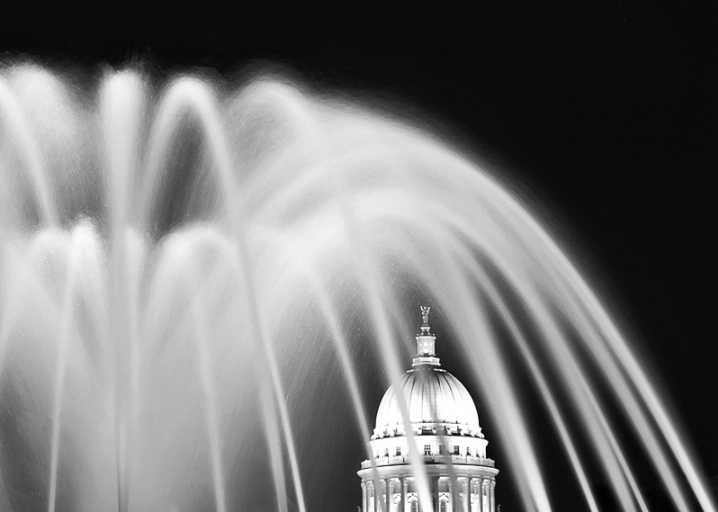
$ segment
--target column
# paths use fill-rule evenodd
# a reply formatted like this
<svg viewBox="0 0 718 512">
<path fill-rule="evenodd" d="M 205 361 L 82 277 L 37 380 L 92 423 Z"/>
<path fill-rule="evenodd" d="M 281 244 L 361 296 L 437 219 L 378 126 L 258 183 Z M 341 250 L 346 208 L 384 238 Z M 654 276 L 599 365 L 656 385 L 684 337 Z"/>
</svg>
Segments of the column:
<svg viewBox="0 0 718 512">
<path fill-rule="evenodd" d="M 434 499 L 434 510 L 437 512 L 440 510 L 440 495 L 439 488 L 440 490 L 439 480 L 438 476 L 432 479 L 433 485 L 432 496 Z"/>
<path fill-rule="evenodd" d="M 469 512 L 470 503 L 469 480 L 470 479 L 466 478 L 462 480 L 463 505 L 463 512 Z"/>
<path fill-rule="evenodd" d="M 387 480 L 382 478 L 381 483 L 382 492 L 379 498 L 379 500 L 380 510 L 384 512 L 389 512 L 386 506 L 387 484 Z"/>
<path fill-rule="evenodd" d="M 478 481 L 477 496 L 478 508 L 479 512 L 489 512 L 485 510 L 483 496 L 483 489 L 484 479 L 482 476 Z"/>
<path fill-rule="evenodd" d="M 482 478 L 481 483 L 481 492 L 482 508 L 482 512 L 490 512 L 490 505 L 488 497 L 488 478 Z"/>
<path fill-rule="evenodd" d="M 402 485 L 402 496 L 401 503 L 400 512 L 406 512 L 407 510 L 407 500 L 408 482 L 406 478 L 405 477 L 401 479 Z"/>
<path fill-rule="evenodd" d="M 394 482 L 392 478 L 387 479 L 386 490 L 387 490 L 386 497 L 386 512 L 392 512 L 393 496 L 393 492 Z"/>
<path fill-rule="evenodd" d="M 363 480 L 361 484 L 362 492 L 362 512 L 367 512 L 367 500 L 366 489 L 366 485 L 364 481 Z"/>
<path fill-rule="evenodd" d="M 490 504 L 491 512 L 495 512 L 495 493 L 494 489 L 496 483 L 494 478 L 491 478 L 490 485 L 490 490 L 489 494 L 490 498 Z"/>
<path fill-rule="evenodd" d="M 449 477 L 449 508 L 450 512 L 455 512 L 454 509 L 454 482 L 451 481 L 451 477 Z"/>
<path fill-rule="evenodd" d="M 478 507 L 475 498 L 476 488 L 476 484 L 477 478 L 471 478 L 469 485 L 470 493 L 470 497 L 469 495 L 470 500 L 469 504 L 471 512 L 478 512 Z"/>
<path fill-rule="evenodd" d="M 405 478 L 401 478 L 404 483 L 404 490 L 401 498 L 404 504 L 404 508 L 403 508 L 402 512 L 406 512 L 408 509 L 408 504 L 406 501 L 406 496 L 409 491 L 409 481 Z"/>
</svg>

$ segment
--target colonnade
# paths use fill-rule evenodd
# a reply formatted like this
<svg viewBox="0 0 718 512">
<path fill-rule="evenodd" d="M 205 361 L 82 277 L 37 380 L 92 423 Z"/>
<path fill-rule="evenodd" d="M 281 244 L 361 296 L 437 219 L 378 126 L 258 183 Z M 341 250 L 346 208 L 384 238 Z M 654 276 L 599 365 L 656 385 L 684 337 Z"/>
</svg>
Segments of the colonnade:
<svg viewBox="0 0 718 512">
<path fill-rule="evenodd" d="M 449 477 L 429 476 L 429 482 L 432 502 L 435 512 L 495 512 L 495 500 L 494 495 L 495 481 L 494 477 L 457 477 L 453 482 Z M 413 477 L 386 477 L 377 479 L 366 479 L 362 481 L 362 512 L 420 512 L 419 498 Z"/>
</svg>

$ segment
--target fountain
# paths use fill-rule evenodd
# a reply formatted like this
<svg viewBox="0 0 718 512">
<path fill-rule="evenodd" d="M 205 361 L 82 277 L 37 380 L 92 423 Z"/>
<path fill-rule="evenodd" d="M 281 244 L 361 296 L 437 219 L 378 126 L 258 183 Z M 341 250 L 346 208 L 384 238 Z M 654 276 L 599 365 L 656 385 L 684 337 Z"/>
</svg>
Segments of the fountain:
<svg viewBox="0 0 718 512">
<path fill-rule="evenodd" d="M 599 510 L 590 475 L 603 474 L 623 511 L 649 510 L 629 450 L 638 450 L 678 510 L 717 510 L 690 450 L 621 327 L 562 246 L 523 201 L 475 161 L 422 130 L 344 98 L 320 94 L 282 77 L 259 76 L 235 88 L 192 75 L 175 76 L 161 89 L 141 72 L 108 72 L 89 91 L 63 75 L 23 63 L 3 69 L 0 79 L 0 396 L 0 510 L 94 511 L 307 509 L 306 475 L 298 455 L 306 430 L 297 425 L 298 409 L 315 405 L 300 389 L 306 372 L 338 372 L 349 397 L 358 439 L 370 439 L 371 419 L 356 358 L 374 353 L 389 384 L 397 381 L 403 371 L 400 340 L 411 340 L 413 314 L 404 307 L 417 293 L 435 305 L 458 352 L 466 360 L 488 415 L 503 428 L 492 435 L 506 456 L 500 466 L 512 476 L 525 510 L 551 511 L 550 491 L 541 470 L 548 463 L 537 453 L 516 372 L 520 371 L 540 399 L 563 450 L 556 458 L 568 464 L 588 510 Z M 619 423 L 630 436 L 616 434 Z"/>
</svg>

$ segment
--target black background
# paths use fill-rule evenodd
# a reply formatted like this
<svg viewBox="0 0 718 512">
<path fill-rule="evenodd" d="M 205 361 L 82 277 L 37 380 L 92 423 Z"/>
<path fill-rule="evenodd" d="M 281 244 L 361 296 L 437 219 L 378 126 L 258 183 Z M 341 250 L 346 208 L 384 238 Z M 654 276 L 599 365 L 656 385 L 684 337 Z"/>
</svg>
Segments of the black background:
<svg viewBox="0 0 718 512">
<path fill-rule="evenodd" d="M 88 7 L 66 2 L 54 7 L 17 6 L 4 11 L 0 23 L 0 54 L 5 62 L 24 56 L 55 67 L 79 66 L 92 71 L 139 61 L 157 75 L 199 66 L 229 77 L 261 61 L 281 63 L 311 83 L 397 103 L 413 115 L 430 119 L 438 131 L 469 146 L 497 168 L 507 171 L 538 205 L 544 205 L 576 245 L 630 325 L 663 384 L 708 477 L 718 477 L 718 373 L 715 369 L 718 240 L 715 174 L 717 162 L 718 9 L 715 2 L 638 3 L 628 0 L 588 6 L 493 1 L 439 6 L 439 2 L 349 3 L 345 6 L 220 3 L 118 4 Z M 337 508 L 353 511 L 359 492 L 335 497 Z M 514 499 L 504 495 L 507 511 Z"/>
</svg>

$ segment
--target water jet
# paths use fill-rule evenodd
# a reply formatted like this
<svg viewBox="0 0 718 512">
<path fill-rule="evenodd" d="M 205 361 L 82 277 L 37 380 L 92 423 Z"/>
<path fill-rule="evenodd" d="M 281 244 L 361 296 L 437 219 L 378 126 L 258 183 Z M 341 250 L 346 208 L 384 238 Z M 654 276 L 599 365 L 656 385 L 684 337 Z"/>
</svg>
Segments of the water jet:
<svg viewBox="0 0 718 512">
<path fill-rule="evenodd" d="M 27 64 L 5 69 L 0 80 L 0 177 L 5 185 L 0 222 L 0 408 L 10 424 L 1 437 L 0 503 L 6 510 L 234 510 L 242 507 L 260 472 L 272 490 L 255 504 L 260 509 L 305 510 L 307 471 L 302 471 L 298 445 L 307 433 L 297 426 L 298 409 L 313 407 L 311 396 L 290 402 L 305 374 L 327 372 L 333 360 L 349 393 L 358 438 L 370 439 L 369 406 L 363 400 L 359 353 L 374 352 L 387 384 L 399 385 L 403 371 L 401 351 L 410 330 L 405 304 L 417 302 L 395 283 L 410 282 L 416 294 L 439 306 L 450 338 L 472 370 L 469 384 L 480 390 L 485 411 L 501 429 L 494 436 L 526 510 L 550 511 L 550 494 L 513 372 L 522 370 L 540 397 L 572 472 L 590 510 L 598 510 L 588 476 L 595 471 L 604 475 L 623 510 L 647 510 L 632 461 L 624 455 L 627 442 L 636 443 L 678 510 L 716 509 L 688 447 L 626 336 L 560 241 L 523 202 L 480 164 L 425 131 L 354 103 L 260 76 L 240 90 L 227 92 L 190 74 L 175 77 L 160 89 L 140 72 L 111 72 L 99 80 L 99 104 L 49 72 Z M 416 491 L 423 510 L 433 510 L 427 483 Z M 350 327 L 359 320 L 371 334 L 357 337 Z M 615 434 L 614 421 L 627 425 L 630 439 Z M 398 399 L 398 411 L 409 422 L 410 408 Z M 415 457 L 410 465 L 417 478 L 425 468 Z"/>
</svg>

